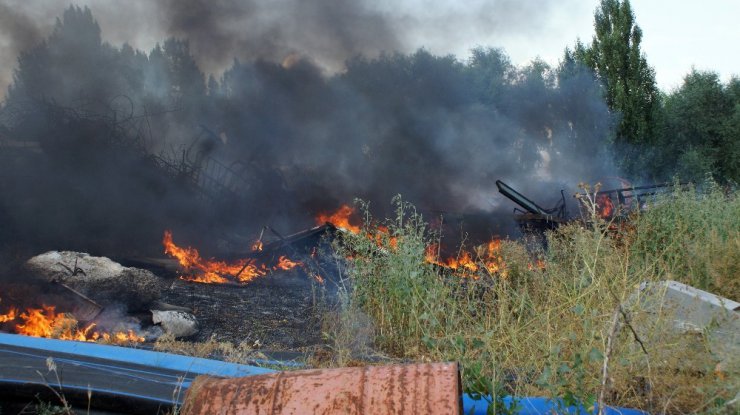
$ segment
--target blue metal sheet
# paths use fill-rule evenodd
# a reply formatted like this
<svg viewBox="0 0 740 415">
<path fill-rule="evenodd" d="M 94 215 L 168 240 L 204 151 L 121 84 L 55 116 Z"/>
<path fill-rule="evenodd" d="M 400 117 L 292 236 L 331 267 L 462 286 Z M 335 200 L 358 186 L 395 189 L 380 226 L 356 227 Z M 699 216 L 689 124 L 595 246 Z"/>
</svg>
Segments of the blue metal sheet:
<svg viewBox="0 0 740 415">
<path fill-rule="evenodd" d="M 516 399 L 517 407 L 516 413 L 520 415 L 549 415 L 553 414 L 586 415 L 598 413 L 598 409 L 596 407 L 593 412 L 587 411 L 583 406 L 577 407 L 571 406 L 565 408 L 561 402 L 548 398 L 538 397 L 524 397 Z M 486 415 L 489 407 L 490 396 L 479 400 L 474 399 L 468 394 L 463 394 L 463 414 L 468 415 Z M 614 407 L 607 407 L 605 411 L 605 415 L 649 415 L 648 413 L 640 410 Z M 506 396 L 503 400 L 509 410 L 515 400 L 511 397 Z"/>
<path fill-rule="evenodd" d="M 204 374 L 229 377 L 239 377 L 271 373 L 275 372 L 273 370 L 255 366 L 245 365 L 201 358 L 184 356 L 167 353 L 124 347 L 104 345 L 94 343 L 40 338 L 18 335 L 0 333 L 0 345 L 7 345 L 96 358 L 166 369 L 191 374 Z"/>
</svg>

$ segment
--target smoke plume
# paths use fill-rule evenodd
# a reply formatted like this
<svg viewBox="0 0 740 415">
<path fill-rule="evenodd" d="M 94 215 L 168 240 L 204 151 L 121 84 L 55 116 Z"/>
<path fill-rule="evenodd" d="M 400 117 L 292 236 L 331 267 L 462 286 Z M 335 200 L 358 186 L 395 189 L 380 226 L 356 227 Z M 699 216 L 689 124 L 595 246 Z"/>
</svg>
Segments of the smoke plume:
<svg viewBox="0 0 740 415">
<path fill-rule="evenodd" d="M 264 224 L 289 232 L 311 224 L 317 212 L 332 210 L 359 197 L 369 201 L 385 216 L 390 199 L 398 193 L 431 215 L 441 212 L 473 215 L 480 234 L 512 234 L 512 220 L 503 218 L 514 206 L 496 192 L 495 180 L 502 179 L 544 206 L 556 203 L 561 187 L 574 192 L 576 183 L 613 174 L 606 138 L 613 122 L 593 75 L 571 62 L 554 69 L 539 60 L 525 66 L 514 66 L 502 50 L 479 48 L 466 60 L 418 49 L 412 34 L 429 30 L 424 21 L 437 21 L 440 32 L 453 32 L 461 19 L 460 31 L 498 29 L 507 21 L 539 21 L 529 2 L 474 3 L 475 14 L 446 2 L 451 20 L 442 22 L 440 11 L 402 6 L 395 15 L 386 3 L 288 0 L 274 1 L 173 1 L 133 3 L 118 13 L 110 2 L 91 2 L 91 9 L 73 7 L 62 10 L 45 43 L 31 48 L 19 40 L 44 32 L 39 28 L 12 28 L 13 50 L 25 51 L 0 121 L 8 137 L 38 145 L 40 150 L 24 160 L 8 152 L 0 213 L 10 225 L 0 235 L 5 241 L 22 240 L 56 249 L 84 249 L 94 241 L 98 254 L 122 248 L 146 251 L 157 244 L 164 228 L 189 226 L 192 236 L 210 232 L 256 234 Z M 228 167 L 230 174 L 205 183 L 192 167 L 205 170 L 212 164 Z M 16 4 L 16 14 L 40 16 L 54 7 L 52 2 L 44 9 Z M 104 42 L 111 38 L 150 43 L 146 51 Z M 108 20 L 117 12 L 122 21 Z M 214 68 L 222 71 L 207 80 Z"/>
<path fill-rule="evenodd" d="M 439 54 L 464 53 L 479 45 L 477 40 L 506 36 L 537 38 L 545 36 L 549 29 L 546 17 L 553 6 L 563 7 L 563 2 L 527 0 L 523 1 L 509 0 L 438 1 L 434 2 L 418 1 L 325 0 L 313 1 L 291 0 L 262 1 L 252 0 L 165 0 L 161 1 L 131 0 L 123 3 L 107 0 L 88 0 L 77 4 L 90 8 L 105 34 L 106 40 L 115 45 L 127 43 L 138 49 L 149 50 L 157 43 L 169 37 L 188 38 L 197 63 L 205 72 L 218 74 L 230 66 L 235 57 L 245 62 L 260 59 L 279 62 L 294 54 L 308 57 L 326 72 L 342 71 L 345 60 L 357 55 L 375 57 L 383 51 L 408 53 L 422 47 Z M 1 0 L 0 8 L 0 60 L 7 63 L 14 62 L 19 53 L 36 44 L 50 33 L 55 21 L 71 3 L 66 0 L 51 0 L 40 2 L 20 0 Z M 13 65 L 8 64 L 0 68 L 0 88 L 3 92 L 11 82 Z"/>
</svg>

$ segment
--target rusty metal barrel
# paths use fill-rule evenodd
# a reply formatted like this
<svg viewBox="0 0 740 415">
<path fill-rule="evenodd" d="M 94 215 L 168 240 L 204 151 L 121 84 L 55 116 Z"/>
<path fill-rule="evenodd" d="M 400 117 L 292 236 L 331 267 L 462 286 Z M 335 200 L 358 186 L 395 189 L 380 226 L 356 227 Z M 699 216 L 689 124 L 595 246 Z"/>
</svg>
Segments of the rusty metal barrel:
<svg viewBox="0 0 740 415">
<path fill-rule="evenodd" d="M 462 414 L 460 377 L 457 363 L 395 365 L 292 371 L 230 379 L 201 376 L 196 379 L 188 390 L 180 414 L 185 415 L 227 414 L 231 415 L 266 414 Z"/>
</svg>

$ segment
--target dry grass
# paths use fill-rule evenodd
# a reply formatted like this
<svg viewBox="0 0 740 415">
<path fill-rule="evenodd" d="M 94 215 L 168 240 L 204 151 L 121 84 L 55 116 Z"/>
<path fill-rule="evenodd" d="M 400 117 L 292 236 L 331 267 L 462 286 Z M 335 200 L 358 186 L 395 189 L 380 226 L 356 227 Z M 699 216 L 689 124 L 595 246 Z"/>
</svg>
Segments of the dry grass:
<svg viewBox="0 0 740 415">
<path fill-rule="evenodd" d="M 371 236 L 379 232 L 370 225 L 359 236 L 348 235 L 337 245 L 338 255 L 352 258 L 346 271 L 349 289 L 339 311 L 327 319 L 336 322 L 326 328 L 334 342 L 335 363 L 342 364 L 357 357 L 357 330 L 372 331 L 365 345 L 395 357 L 424 361 L 456 360 L 462 363 L 465 390 L 500 397 L 505 394 L 561 396 L 566 404 L 579 403 L 591 408 L 602 390 L 608 404 L 646 409 L 652 413 L 684 413 L 728 410 L 722 405 L 738 392 L 740 375 L 736 358 L 719 370 L 706 334 L 677 335 L 670 328 L 665 314 L 649 313 L 642 302 L 633 300 L 639 282 L 675 279 L 737 299 L 738 236 L 740 200 L 712 188 L 700 195 L 694 191 L 678 191 L 633 219 L 632 226 L 614 231 L 596 217 L 588 224 L 569 224 L 548 235 L 548 251 L 533 251 L 519 241 L 504 241 L 501 251 L 506 264 L 506 274 L 481 275 L 479 280 L 461 280 L 446 270 L 424 262 L 425 248 L 433 239 L 421 217 L 409 205 L 397 200 L 398 216 L 385 224 L 398 242 L 397 248 L 379 248 Z M 608 377 L 601 384 L 608 339 L 613 331 L 613 346 L 609 352 Z M 619 330 L 612 330 L 615 310 L 619 312 Z M 544 261 L 544 268 L 530 266 L 538 258 Z"/>
<path fill-rule="evenodd" d="M 165 334 L 159 337 L 154 344 L 154 350 L 183 355 L 204 358 L 214 358 L 230 362 L 244 364 L 252 364 L 256 360 L 269 360 L 268 357 L 250 345 L 244 343 L 236 345 L 231 342 L 219 342 L 214 339 L 202 342 L 178 341 L 173 336 Z"/>
</svg>

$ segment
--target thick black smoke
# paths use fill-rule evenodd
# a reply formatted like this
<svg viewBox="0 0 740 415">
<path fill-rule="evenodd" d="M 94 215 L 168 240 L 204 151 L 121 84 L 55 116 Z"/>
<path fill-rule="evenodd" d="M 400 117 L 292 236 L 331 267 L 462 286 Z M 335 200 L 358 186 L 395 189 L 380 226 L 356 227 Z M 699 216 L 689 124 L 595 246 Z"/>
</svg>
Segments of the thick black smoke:
<svg viewBox="0 0 740 415">
<path fill-rule="evenodd" d="M 280 62 L 292 55 L 308 56 L 324 71 L 341 71 L 345 60 L 357 55 L 376 57 L 383 51 L 409 53 L 421 47 L 440 53 L 459 51 L 478 46 L 474 39 L 515 33 L 525 37 L 538 38 L 547 35 L 548 26 L 546 18 L 553 7 L 564 7 L 562 2 L 531 0 L 473 0 L 462 2 L 452 0 L 431 2 L 418 0 L 394 1 L 360 0 L 213 0 L 129 0 L 124 3 L 108 0 L 87 0 L 78 4 L 90 8 L 111 43 L 119 45 L 127 43 L 138 49 L 147 50 L 168 37 L 188 38 L 197 64 L 207 73 L 219 73 L 228 68 L 235 57 L 243 61 L 265 60 Z M 24 0 L 0 0 L 0 61 L 7 63 L 0 68 L 0 87 L 3 91 L 12 79 L 12 63 L 21 51 L 36 43 L 48 34 L 55 21 L 71 3 L 67 0 L 28 1 Z"/>
<path fill-rule="evenodd" d="M 372 2 L 358 1 L 332 0 L 313 1 L 285 0 L 268 2 L 253 0 L 221 0 L 216 2 L 200 0 L 168 0 L 159 3 L 162 28 L 166 28 L 168 35 L 189 39 L 193 53 L 200 62 L 227 64 L 235 57 L 243 59 L 261 59 L 278 62 L 293 54 L 307 54 L 336 68 L 346 59 L 356 54 L 376 55 L 382 51 L 400 50 L 402 45 L 388 19 L 379 12 L 369 7 Z"/>
<path fill-rule="evenodd" d="M 478 49 L 467 62 L 421 50 L 411 53 L 379 53 L 402 43 L 384 17 L 359 2 L 319 2 L 309 7 L 298 1 L 277 2 L 287 14 L 270 15 L 258 2 L 208 2 L 164 2 L 157 15 L 169 33 L 194 36 L 188 41 L 168 39 L 148 53 L 107 45 L 89 9 L 68 8 L 45 43 L 23 53 L 1 119 L 4 137 L 39 146 L 32 158 L 24 161 L 7 151 L 0 210 L 8 226 L 2 231 L 5 241 L 19 240 L 60 249 L 82 249 L 96 240 L 95 252 L 156 246 L 165 227 L 189 229 L 193 236 L 203 232 L 255 235 L 264 224 L 288 233 L 313 223 L 313 216 L 359 197 L 372 202 L 380 216 L 386 214 L 391 198 L 398 193 L 427 213 L 472 214 L 479 234 L 512 233 L 513 221 L 503 216 L 515 206 L 496 192 L 495 181 L 501 178 L 546 207 L 556 203 L 561 187 L 574 192 L 579 181 L 591 181 L 614 173 L 605 142 L 612 121 L 593 76 L 570 62 L 555 70 L 537 61 L 526 67 L 514 67 L 500 49 Z M 256 60 L 237 60 L 219 77 L 206 81 L 196 59 L 222 60 L 242 47 Z M 315 60 L 300 57 L 306 53 L 302 42 L 316 42 L 308 50 L 324 49 L 336 59 L 363 52 L 371 57 L 356 56 L 347 60 L 342 71 L 330 75 Z M 217 181 L 202 181 L 209 163 L 229 166 L 233 174 L 210 173 Z M 300 52 L 287 60 L 277 61 L 286 52 Z"/>
</svg>

